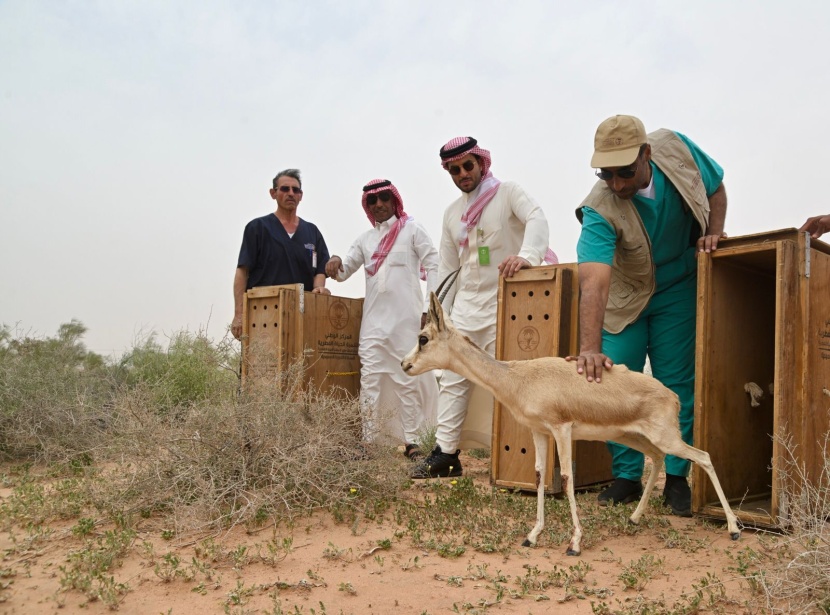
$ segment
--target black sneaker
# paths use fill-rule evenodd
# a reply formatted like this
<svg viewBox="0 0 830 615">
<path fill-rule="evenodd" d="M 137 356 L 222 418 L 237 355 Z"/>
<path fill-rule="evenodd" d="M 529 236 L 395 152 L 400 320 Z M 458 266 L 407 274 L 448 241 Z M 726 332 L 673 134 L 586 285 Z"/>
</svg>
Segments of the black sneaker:
<svg viewBox="0 0 830 615">
<path fill-rule="evenodd" d="M 686 477 L 667 474 L 663 495 L 665 505 L 671 508 L 673 515 L 681 517 L 692 517 L 691 506 L 691 492 Z"/>
<path fill-rule="evenodd" d="M 456 450 L 455 454 L 444 453 L 441 449 L 437 444 L 435 448 L 427 458 L 417 464 L 413 469 L 411 473 L 411 478 L 417 479 L 421 479 L 443 477 L 456 477 L 462 475 L 462 467 L 458 455 L 461 450 Z"/>
<path fill-rule="evenodd" d="M 405 444 L 404 456 L 411 461 L 415 462 L 423 458 L 424 456 L 420 448 L 417 444 Z"/>
<path fill-rule="evenodd" d="M 598 502 L 600 506 L 623 504 L 629 503 L 639 499 L 644 491 L 640 481 L 634 481 L 622 478 L 616 478 L 612 484 L 598 495 Z"/>
</svg>

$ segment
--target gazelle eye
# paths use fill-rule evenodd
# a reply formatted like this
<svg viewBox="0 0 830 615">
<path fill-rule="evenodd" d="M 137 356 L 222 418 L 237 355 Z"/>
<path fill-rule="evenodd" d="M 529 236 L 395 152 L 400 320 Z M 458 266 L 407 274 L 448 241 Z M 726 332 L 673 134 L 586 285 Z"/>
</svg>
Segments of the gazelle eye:
<svg viewBox="0 0 830 615">
<path fill-rule="evenodd" d="M 419 337 L 419 346 L 423 347 L 424 346 L 428 343 L 428 339 L 426 336 L 422 335 L 420 336 Z"/>
</svg>

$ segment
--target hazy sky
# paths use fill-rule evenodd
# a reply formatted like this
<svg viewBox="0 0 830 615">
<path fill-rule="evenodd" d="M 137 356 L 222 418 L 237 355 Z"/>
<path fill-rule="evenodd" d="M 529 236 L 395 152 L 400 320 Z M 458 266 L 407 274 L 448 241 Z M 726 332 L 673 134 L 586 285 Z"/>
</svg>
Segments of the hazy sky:
<svg viewBox="0 0 830 615">
<path fill-rule="evenodd" d="M 737 235 L 798 226 L 810 215 L 830 212 L 823 174 L 830 164 L 830 106 L 826 63 L 830 53 L 830 2 L 647 2 L 461 1 L 238 2 L 0 0 L 0 322 L 32 334 L 53 335 L 59 324 L 78 317 L 89 329 L 85 343 L 97 353 L 121 355 L 140 335 L 206 327 L 212 337 L 222 337 L 233 315 L 232 280 L 245 223 L 276 208 L 268 193 L 272 176 L 285 167 L 301 168 L 305 193 L 298 213 L 320 227 L 332 253 L 342 254 L 368 223 L 360 206 L 361 185 L 375 177 L 391 178 L 402 193 L 406 210 L 424 224 L 438 243 L 442 212 L 458 192 L 439 164 L 438 148 L 453 136 L 471 135 L 492 152 L 495 176 L 519 182 L 542 205 L 551 226 L 551 244 L 562 262 L 574 262 L 579 226 L 573 212 L 594 183 L 590 161 L 594 130 L 600 121 L 619 112 L 638 115 L 650 131 L 664 126 L 687 134 L 724 167 L 729 202 L 727 233 Z M 363 296 L 363 273 L 343 285 L 328 281 L 336 295 Z"/>
</svg>

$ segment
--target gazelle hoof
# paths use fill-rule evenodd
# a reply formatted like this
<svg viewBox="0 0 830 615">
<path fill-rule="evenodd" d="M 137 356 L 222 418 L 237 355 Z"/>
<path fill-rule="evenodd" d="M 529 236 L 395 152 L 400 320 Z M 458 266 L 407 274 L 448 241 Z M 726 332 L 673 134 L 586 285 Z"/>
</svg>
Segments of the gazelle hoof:
<svg viewBox="0 0 830 615">
<path fill-rule="evenodd" d="M 636 522 L 634 519 L 630 518 L 628 518 L 628 521 L 629 525 L 639 526 L 639 521 L 637 520 Z"/>
<path fill-rule="evenodd" d="M 579 551 L 573 549 L 569 547 L 566 551 L 566 555 L 569 556 L 578 556 L 582 553 Z"/>
<path fill-rule="evenodd" d="M 530 542 L 529 539 L 525 539 L 522 544 L 523 547 L 534 547 L 535 545 L 535 544 Z"/>
<path fill-rule="evenodd" d="M 735 541 L 739 540 L 741 533 L 739 532 L 734 532 L 730 533 L 730 535 L 733 541 Z"/>
</svg>

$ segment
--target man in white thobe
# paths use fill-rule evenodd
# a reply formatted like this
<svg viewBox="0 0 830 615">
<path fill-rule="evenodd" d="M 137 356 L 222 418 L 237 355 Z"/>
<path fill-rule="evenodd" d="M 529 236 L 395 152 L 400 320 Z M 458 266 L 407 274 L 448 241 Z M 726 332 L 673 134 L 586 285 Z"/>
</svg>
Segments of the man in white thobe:
<svg viewBox="0 0 830 615">
<path fill-rule="evenodd" d="M 457 137 L 440 149 L 441 163 L 463 194 L 446 209 L 443 221 L 438 279 L 443 280 L 446 276 L 460 267 L 453 294 L 447 296 L 444 307 L 450 311 L 452 321 L 456 328 L 492 356 L 495 354 L 499 274 L 510 278 L 520 269 L 539 265 L 543 262 L 557 263 L 556 256 L 548 249 L 549 227 L 542 208 L 515 182 L 501 182 L 490 173 L 491 156 L 489 151 L 479 147 L 473 137 Z M 413 469 L 412 478 L 460 476 L 462 472 L 458 447 L 470 397 L 474 386 L 471 382 L 446 369 L 440 380 L 437 422 L 436 447 L 431 454 Z"/>
<path fill-rule="evenodd" d="M 404 212 L 402 199 L 397 189 L 388 179 L 374 179 L 363 188 L 362 206 L 373 228 L 359 235 L 344 258 L 333 255 L 326 265 L 326 275 L 339 281 L 345 281 L 363 265 L 366 277 L 366 289 L 360 335 L 359 354 L 361 361 L 361 404 L 364 420 L 364 440 L 373 441 L 383 434 L 404 442 L 406 457 L 414 459 L 421 455 L 416 444 L 420 430 L 435 423 L 437 396 L 437 381 L 432 371 L 414 378 L 401 371 L 400 362 L 416 342 L 428 301 L 428 294 L 437 287 L 438 253 L 424 227 Z M 423 273 L 427 283 L 427 299 L 424 298 L 420 282 Z"/>
</svg>

